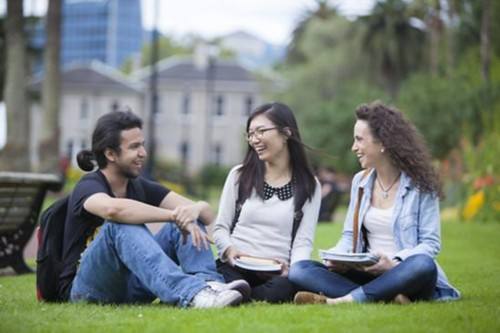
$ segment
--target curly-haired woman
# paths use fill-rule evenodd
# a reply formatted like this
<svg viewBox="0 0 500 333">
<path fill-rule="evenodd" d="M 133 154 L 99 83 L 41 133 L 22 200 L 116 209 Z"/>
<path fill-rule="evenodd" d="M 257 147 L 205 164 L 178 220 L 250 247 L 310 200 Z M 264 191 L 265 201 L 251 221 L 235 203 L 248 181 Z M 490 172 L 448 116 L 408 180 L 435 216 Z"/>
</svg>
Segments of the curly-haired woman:
<svg viewBox="0 0 500 333">
<path fill-rule="evenodd" d="M 363 105 L 355 111 L 357 120 L 354 129 L 354 142 L 352 148 L 364 170 L 360 172 L 353 178 L 350 203 L 341 239 L 331 250 L 338 253 L 355 252 L 369 252 L 379 256 L 379 262 L 369 266 L 349 266 L 327 261 L 323 264 L 307 260 L 295 263 L 290 269 L 289 279 L 309 292 L 299 292 L 295 297 L 295 303 L 323 303 L 332 304 L 352 302 L 396 301 L 402 303 L 418 300 L 450 300 L 460 298 L 460 293 L 448 283 L 446 276 L 434 259 L 440 249 L 440 226 L 439 199 L 442 195 L 438 176 L 432 166 L 430 155 L 418 131 L 400 112 L 379 102 Z"/>
</svg>

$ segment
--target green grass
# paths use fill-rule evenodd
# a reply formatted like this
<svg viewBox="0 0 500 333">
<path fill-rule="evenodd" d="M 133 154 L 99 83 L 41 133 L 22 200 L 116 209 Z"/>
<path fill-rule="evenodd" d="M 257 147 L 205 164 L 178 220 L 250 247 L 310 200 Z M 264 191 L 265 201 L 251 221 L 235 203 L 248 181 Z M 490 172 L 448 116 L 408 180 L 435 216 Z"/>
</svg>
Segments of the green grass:
<svg viewBox="0 0 500 333">
<path fill-rule="evenodd" d="M 443 249 L 439 260 L 453 284 L 461 290 L 464 299 L 450 303 L 420 303 L 403 306 L 391 304 L 377 304 L 328 306 L 314 305 L 309 306 L 275 305 L 256 303 L 235 308 L 199 310 L 178 308 L 157 304 L 145 306 L 107 306 L 84 304 L 50 304 L 38 303 L 35 299 L 35 275 L 0 277 L 0 332 L 92 332 L 99 331 L 112 332 L 267 332 L 328 332 L 341 331 L 378 332 L 444 332 L 500 332 L 500 277 L 500 243 L 497 239 L 500 234 L 500 224 L 466 224 L 450 222 L 443 224 Z M 341 229 L 339 224 L 319 225 L 316 240 L 317 248 L 326 248 L 338 239 Z"/>
</svg>

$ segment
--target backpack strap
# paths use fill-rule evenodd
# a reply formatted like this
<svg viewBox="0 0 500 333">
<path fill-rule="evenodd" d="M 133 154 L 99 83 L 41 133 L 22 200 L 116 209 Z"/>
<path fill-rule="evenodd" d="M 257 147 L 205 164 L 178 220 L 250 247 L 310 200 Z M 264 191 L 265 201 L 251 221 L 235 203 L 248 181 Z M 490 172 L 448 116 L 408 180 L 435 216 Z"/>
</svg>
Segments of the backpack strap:
<svg viewBox="0 0 500 333">
<path fill-rule="evenodd" d="M 239 219 L 239 217 L 241 213 L 243 203 L 240 200 L 240 198 L 239 195 L 235 202 L 235 211 L 232 223 L 230 229 L 230 234 L 232 234 L 235 227 Z"/>
<path fill-rule="evenodd" d="M 364 194 L 364 188 L 360 187 L 358 189 L 358 195 L 355 207 L 353 219 L 353 243 L 352 252 L 355 253 L 356 251 L 358 237 L 359 233 L 358 228 L 359 230 L 359 213 L 360 205 L 362 198 Z M 360 181 L 364 179 L 371 170 L 372 169 L 366 169 L 363 173 L 361 178 Z"/>
</svg>

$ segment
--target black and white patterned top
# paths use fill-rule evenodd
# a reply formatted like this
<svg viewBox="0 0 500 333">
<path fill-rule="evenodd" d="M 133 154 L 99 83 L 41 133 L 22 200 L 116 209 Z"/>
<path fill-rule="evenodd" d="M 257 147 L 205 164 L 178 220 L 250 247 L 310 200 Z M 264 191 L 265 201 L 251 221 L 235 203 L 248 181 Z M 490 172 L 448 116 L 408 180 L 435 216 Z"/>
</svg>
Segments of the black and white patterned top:
<svg viewBox="0 0 500 333">
<path fill-rule="evenodd" d="M 268 200 L 269 199 L 276 193 L 279 199 L 283 201 L 287 200 L 293 197 L 294 190 L 292 181 L 281 187 L 274 187 L 270 186 L 267 182 L 264 182 L 264 200 Z"/>
<path fill-rule="evenodd" d="M 267 191 L 269 199 L 265 200 L 254 190 L 250 197 L 242 204 L 238 222 L 232 232 L 230 231 L 235 217 L 235 204 L 238 197 L 240 172 L 241 164 L 231 170 L 227 178 L 222 192 L 218 214 L 214 228 L 213 235 L 221 260 L 225 260 L 223 255 L 229 246 L 233 246 L 241 252 L 252 256 L 268 258 L 277 258 L 291 264 L 303 260 L 310 260 L 321 199 L 321 187 L 316 179 L 316 188 L 311 200 L 306 200 L 302 208 L 303 216 L 291 249 L 291 239 L 294 217 L 294 207 L 293 192 L 296 187 L 294 183 L 281 187 L 279 191 Z"/>
</svg>

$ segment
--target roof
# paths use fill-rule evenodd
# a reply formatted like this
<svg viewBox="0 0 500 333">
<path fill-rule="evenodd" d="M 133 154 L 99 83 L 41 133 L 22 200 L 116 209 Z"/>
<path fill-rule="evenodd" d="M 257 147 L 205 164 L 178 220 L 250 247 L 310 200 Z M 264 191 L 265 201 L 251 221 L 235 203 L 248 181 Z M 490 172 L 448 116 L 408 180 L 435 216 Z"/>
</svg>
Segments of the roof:
<svg viewBox="0 0 500 333">
<path fill-rule="evenodd" d="M 183 58 L 173 57 L 160 61 L 157 66 L 158 68 L 158 76 L 159 80 L 206 80 L 208 76 L 208 66 L 201 68 L 196 66 L 192 58 Z M 214 62 L 213 69 L 213 79 L 223 81 L 255 81 L 251 72 L 246 69 L 235 61 L 223 60 L 218 59 Z M 139 79 L 146 80 L 150 78 L 150 65 L 136 73 Z"/>
<path fill-rule="evenodd" d="M 114 69 L 98 61 L 93 61 L 89 63 L 80 63 L 72 64 L 64 68 L 61 73 L 61 82 L 62 88 L 79 88 L 108 89 L 121 90 L 125 92 L 140 92 L 140 87 L 122 74 Z M 41 90 L 41 83 L 43 79 L 43 72 L 34 79 L 32 86 L 32 89 L 37 90 Z"/>
</svg>

